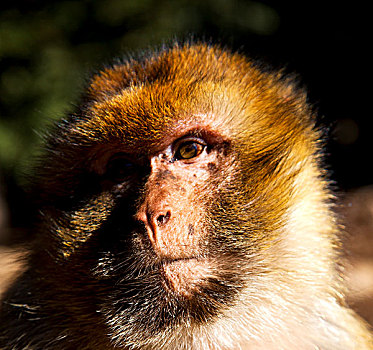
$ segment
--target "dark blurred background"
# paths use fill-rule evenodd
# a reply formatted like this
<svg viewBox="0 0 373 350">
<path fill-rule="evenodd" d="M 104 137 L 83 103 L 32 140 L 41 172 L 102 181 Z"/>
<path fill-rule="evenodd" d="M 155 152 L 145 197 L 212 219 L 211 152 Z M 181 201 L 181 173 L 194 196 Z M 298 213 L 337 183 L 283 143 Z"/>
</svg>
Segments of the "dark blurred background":
<svg viewBox="0 0 373 350">
<path fill-rule="evenodd" d="M 372 184 L 371 155 L 372 148 L 370 95 L 364 92 L 369 69 L 367 55 L 372 40 L 370 34 L 371 10 L 360 2 L 306 1 L 191 0 L 116 0 L 56 1 L 2 1 L 0 8 L 0 227 L 16 228 L 27 225 L 31 211 L 22 186 L 31 170 L 32 158 L 42 141 L 40 136 L 51 122 L 68 112 L 78 97 L 87 73 L 116 56 L 146 48 L 176 38 L 194 37 L 218 42 L 262 60 L 276 67 L 286 67 L 287 72 L 297 72 L 309 92 L 309 100 L 317 108 L 321 123 L 331 128 L 326 161 L 330 166 L 332 178 L 342 191 Z"/>
</svg>

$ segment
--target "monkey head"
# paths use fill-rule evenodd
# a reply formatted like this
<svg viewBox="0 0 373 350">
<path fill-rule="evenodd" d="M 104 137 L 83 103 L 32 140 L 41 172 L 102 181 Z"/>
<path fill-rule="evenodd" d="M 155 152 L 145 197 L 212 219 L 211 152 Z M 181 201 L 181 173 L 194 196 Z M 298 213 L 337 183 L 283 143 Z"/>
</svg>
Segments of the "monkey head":
<svg viewBox="0 0 373 350">
<path fill-rule="evenodd" d="M 213 46 L 197 44 L 173 47 L 151 55 L 116 63 L 93 76 L 77 110 L 57 126 L 47 141 L 46 154 L 39 168 L 36 188 L 41 207 L 41 218 L 31 263 L 39 273 L 39 284 L 49 290 L 44 299 L 45 309 L 58 310 L 60 327 L 69 322 L 78 324 L 83 333 L 95 316 L 112 344 L 126 348 L 157 348 L 186 339 L 196 343 L 204 329 L 221 324 L 222 315 L 234 324 L 236 318 L 255 335 L 265 322 L 261 316 L 250 322 L 269 303 L 275 310 L 278 291 L 285 293 L 287 302 L 297 293 L 302 297 L 304 288 L 317 292 L 327 283 L 334 284 L 335 276 L 331 261 L 333 240 L 310 234 L 315 224 L 329 221 L 326 186 L 319 167 L 320 132 L 315 128 L 312 112 L 301 89 L 296 88 L 293 81 L 279 73 L 267 72 L 248 59 Z M 310 256 L 320 263 L 309 266 L 308 260 Z M 294 286 L 286 281 L 302 280 Z M 230 331 L 229 325 L 225 330 L 226 340 Z"/>
</svg>

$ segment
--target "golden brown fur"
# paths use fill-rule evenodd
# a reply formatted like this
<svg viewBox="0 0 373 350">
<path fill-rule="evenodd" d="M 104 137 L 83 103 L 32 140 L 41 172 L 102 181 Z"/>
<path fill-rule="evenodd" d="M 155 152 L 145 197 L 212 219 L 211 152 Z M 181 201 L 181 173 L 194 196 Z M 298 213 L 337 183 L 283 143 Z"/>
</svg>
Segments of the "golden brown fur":
<svg viewBox="0 0 373 350">
<path fill-rule="evenodd" d="M 314 125 L 314 116 L 303 91 L 280 73 L 266 72 L 245 57 L 206 44 L 196 44 L 173 47 L 108 67 L 93 77 L 78 110 L 51 133 L 35 187 L 36 195 L 40 198 L 41 218 L 28 269 L 10 290 L 3 303 L 0 330 L 0 343 L 3 349 L 209 349 L 357 350 L 373 349 L 372 339 L 366 327 L 344 303 L 343 286 L 338 267 L 338 229 L 330 209 L 331 197 L 323 171 L 320 167 L 321 135 Z M 201 142 L 205 151 L 191 160 L 175 156 L 185 139 Z M 124 154 L 127 162 L 120 163 L 128 173 L 116 168 L 116 158 Z"/>
</svg>

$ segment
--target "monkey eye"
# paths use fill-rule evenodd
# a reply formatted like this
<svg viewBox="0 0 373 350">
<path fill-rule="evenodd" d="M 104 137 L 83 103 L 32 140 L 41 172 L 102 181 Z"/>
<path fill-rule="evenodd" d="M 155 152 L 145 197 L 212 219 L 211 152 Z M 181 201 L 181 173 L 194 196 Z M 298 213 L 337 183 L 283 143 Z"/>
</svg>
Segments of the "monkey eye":
<svg viewBox="0 0 373 350">
<path fill-rule="evenodd" d="M 107 164 L 105 174 L 105 178 L 112 181 L 119 182 L 125 180 L 136 172 L 136 165 L 130 161 L 122 154 L 119 154 L 112 157 Z"/>
<path fill-rule="evenodd" d="M 180 143 L 178 146 L 175 153 L 175 159 L 179 160 L 182 159 L 186 160 L 194 158 L 200 155 L 203 151 L 205 147 L 205 145 L 201 143 L 194 140 L 191 140 Z"/>
</svg>

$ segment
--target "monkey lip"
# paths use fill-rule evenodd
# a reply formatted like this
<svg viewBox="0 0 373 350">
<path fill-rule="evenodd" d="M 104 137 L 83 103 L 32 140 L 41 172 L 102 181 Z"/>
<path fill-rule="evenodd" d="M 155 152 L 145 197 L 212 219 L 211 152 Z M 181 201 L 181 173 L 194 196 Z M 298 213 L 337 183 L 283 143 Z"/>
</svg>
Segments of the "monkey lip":
<svg viewBox="0 0 373 350">
<path fill-rule="evenodd" d="M 162 268 L 167 287 L 174 293 L 176 293 L 185 297 L 191 297 L 193 293 L 199 290 L 201 286 L 205 285 L 207 279 L 211 274 L 211 267 L 207 260 L 208 259 L 197 257 L 188 257 L 190 258 L 185 258 L 166 260 L 162 262 Z"/>
<path fill-rule="evenodd" d="M 165 258 L 162 260 L 162 264 L 171 264 L 177 262 L 183 261 L 198 260 L 202 260 L 202 258 L 195 256 L 190 256 L 192 257 L 173 258 Z"/>
</svg>

